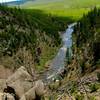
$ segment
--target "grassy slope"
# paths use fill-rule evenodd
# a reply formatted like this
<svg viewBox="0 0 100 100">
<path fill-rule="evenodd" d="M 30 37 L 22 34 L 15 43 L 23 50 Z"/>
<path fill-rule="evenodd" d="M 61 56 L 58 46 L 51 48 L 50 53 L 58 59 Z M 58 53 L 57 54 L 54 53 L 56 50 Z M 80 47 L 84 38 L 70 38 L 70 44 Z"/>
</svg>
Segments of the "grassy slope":
<svg viewBox="0 0 100 100">
<path fill-rule="evenodd" d="M 74 18 L 74 19 L 78 19 L 78 18 L 82 17 L 83 12 L 84 13 L 87 13 L 89 10 L 95 6 L 96 6 L 100 7 L 100 0 L 57 0 L 59 1 L 55 0 L 53 1 L 51 0 L 51 2 L 48 2 L 48 0 L 37 0 L 34 2 L 28 2 L 22 5 L 22 8 L 27 8 L 36 9 L 40 9 L 46 11 L 48 13 L 50 13 L 61 16 L 70 16 Z"/>
</svg>

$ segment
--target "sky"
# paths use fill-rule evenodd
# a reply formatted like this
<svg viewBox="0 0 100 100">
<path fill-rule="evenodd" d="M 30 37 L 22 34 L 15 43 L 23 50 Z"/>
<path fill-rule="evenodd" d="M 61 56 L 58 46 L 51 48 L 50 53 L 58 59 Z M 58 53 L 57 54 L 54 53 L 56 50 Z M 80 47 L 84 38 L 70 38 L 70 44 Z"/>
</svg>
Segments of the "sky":
<svg viewBox="0 0 100 100">
<path fill-rule="evenodd" d="M 19 1 L 21 0 L 0 0 L 0 3 L 8 2 Z"/>
</svg>

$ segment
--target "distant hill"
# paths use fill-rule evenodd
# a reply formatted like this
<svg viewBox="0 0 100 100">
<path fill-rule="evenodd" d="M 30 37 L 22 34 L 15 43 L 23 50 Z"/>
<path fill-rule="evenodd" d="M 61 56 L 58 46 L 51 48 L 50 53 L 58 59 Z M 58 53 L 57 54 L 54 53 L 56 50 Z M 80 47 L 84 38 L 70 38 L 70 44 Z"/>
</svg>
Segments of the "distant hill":
<svg viewBox="0 0 100 100">
<path fill-rule="evenodd" d="M 20 4 L 18 3 L 16 3 L 20 5 L 21 8 L 34 9 L 39 9 L 45 11 L 46 13 L 50 13 L 58 16 L 68 16 L 75 19 L 80 19 L 78 18 L 82 17 L 83 13 L 86 13 L 96 6 L 96 7 L 100 7 L 100 0 L 23 0 L 25 1 L 21 1 Z M 11 4 L 9 5 L 11 6 L 17 6 L 13 4 L 13 3 Z"/>
</svg>

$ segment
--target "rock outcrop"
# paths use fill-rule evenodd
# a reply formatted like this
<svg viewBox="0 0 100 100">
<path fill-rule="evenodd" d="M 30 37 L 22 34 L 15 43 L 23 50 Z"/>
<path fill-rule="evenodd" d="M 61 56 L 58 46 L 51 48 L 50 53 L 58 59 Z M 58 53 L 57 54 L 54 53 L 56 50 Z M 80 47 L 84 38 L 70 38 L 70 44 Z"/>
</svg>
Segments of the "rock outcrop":
<svg viewBox="0 0 100 100">
<path fill-rule="evenodd" d="M 36 94 L 40 96 L 44 94 L 44 84 L 41 80 L 37 80 L 39 81 L 36 81 L 35 86 L 35 90 Z"/>
<path fill-rule="evenodd" d="M 22 80 L 20 81 L 28 80 L 32 80 L 32 78 L 28 72 L 27 73 L 27 69 L 23 66 L 21 66 L 14 74 L 8 77 L 7 82 L 9 84 L 10 84 L 16 81 L 17 80 Z"/>
<path fill-rule="evenodd" d="M 32 88 L 27 92 L 24 94 L 23 95 L 20 100 L 34 100 L 36 96 L 35 91 L 35 87 Z"/>
<path fill-rule="evenodd" d="M 15 100 L 13 95 L 12 95 L 8 93 L 0 93 L 0 100 Z"/>
<path fill-rule="evenodd" d="M 5 87 L 6 90 L 7 88 L 7 86 L 12 88 L 12 90 L 13 88 L 15 92 L 13 94 L 19 95 L 17 96 L 21 99 L 19 100 L 35 100 L 37 96 L 41 97 L 44 93 L 44 84 L 41 80 L 35 81 L 33 83 L 32 76 L 28 73 L 26 68 L 22 66 L 22 67 L 19 68 L 13 75 L 8 77 L 9 78 L 2 83 L 6 82 L 5 83 L 5 85 L 1 87 Z M 10 95 L 9 93 L 9 89 L 6 94 L 9 96 Z M 4 91 L 5 92 L 3 89 L 1 94 L 0 95 L 1 96 L 2 93 L 2 96 Z M 17 100 L 15 99 L 6 99 L 9 100 Z M 4 100 L 2 99 L 0 99 L 0 100 Z"/>
</svg>

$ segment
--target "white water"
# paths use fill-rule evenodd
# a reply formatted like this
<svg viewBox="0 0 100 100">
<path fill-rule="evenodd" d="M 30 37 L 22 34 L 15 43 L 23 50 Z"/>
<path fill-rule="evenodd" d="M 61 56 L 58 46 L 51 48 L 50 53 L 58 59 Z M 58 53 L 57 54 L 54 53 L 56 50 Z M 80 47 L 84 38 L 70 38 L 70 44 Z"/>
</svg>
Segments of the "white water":
<svg viewBox="0 0 100 100">
<path fill-rule="evenodd" d="M 66 54 L 67 50 L 71 50 L 72 44 L 72 39 L 73 27 L 76 23 L 72 24 L 70 24 L 63 35 L 62 38 L 63 45 L 58 52 L 56 56 L 53 60 L 50 66 L 51 68 L 49 72 L 48 74 L 47 72 L 47 79 L 50 79 L 58 73 L 63 69 L 64 69 L 65 61 L 66 58 Z"/>
</svg>

